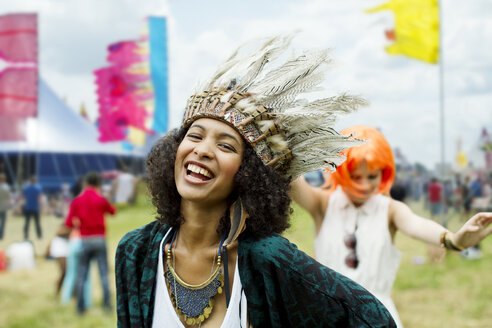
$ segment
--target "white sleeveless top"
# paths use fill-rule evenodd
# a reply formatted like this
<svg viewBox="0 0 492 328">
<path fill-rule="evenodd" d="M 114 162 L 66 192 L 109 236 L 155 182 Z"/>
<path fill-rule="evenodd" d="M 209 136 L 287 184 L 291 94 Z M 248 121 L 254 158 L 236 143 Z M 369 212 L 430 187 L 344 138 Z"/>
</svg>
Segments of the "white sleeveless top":
<svg viewBox="0 0 492 328">
<path fill-rule="evenodd" d="M 339 186 L 330 196 L 327 210 L 320 231 L 315 240 L 315 254 L 318 261 L 357 282 L 377 297 L 388 309 L 398 326 L 402 327 L 396 308 L 390 296 L 391 290 L 397 273 L 401 258 L 401 253 L 392 242 L 388 227 L 388 211 L 390 198 L 379 194 L 374 195 L 360 207 L 355 207 Z M 351 252 L 344 244 L 344 236 L 355 232 L 357 242 L 356 251 L 359 262 L 357 269 L 349 268 L 345 263 L 345 257 Z"/>
<path fill-rule="evenodd" d="M 176 313 L 170 298 L 164 276 L 162 249 L 164 241 L 172 229 L 169 230 L 161 242 L 159 256 L 157 273 L 156 278 L 156 290 L 154 304 L 154 310 L 152 328 L 158 328 L 164 327 L 167 328 L 185 328 Z M 234 281 L 228 307 L 223 321 L 220 327 L 225 328 L 248 327 L 247 316 L 247 300 L 240 279 L 237 261 L 234 276 Z"/>
</svg>

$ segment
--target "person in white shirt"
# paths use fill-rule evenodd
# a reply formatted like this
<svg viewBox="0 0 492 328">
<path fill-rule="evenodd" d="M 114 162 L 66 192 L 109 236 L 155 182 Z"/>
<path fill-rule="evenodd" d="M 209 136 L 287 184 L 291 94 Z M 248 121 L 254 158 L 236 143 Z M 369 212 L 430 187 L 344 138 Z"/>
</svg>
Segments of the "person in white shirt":
<svg viewBox="0 0 492 328">
<path fill-rule="evenodd" d="M 362 145 L 350 148 L 342 152 L 346 157 L 346 161 L 331 175 L 332 189 L 330 195 L 319 188 L 312 187 L 301 177 L 292 183 L 292 197 L 298 204 L 309 212 L 313 218 L 316 230 L 315 247 L 315 256 L 318 261 L 354 280 L 374 294 L 388 309 L 399 326 L 402 326 L 395 306 L 390 296 L 391 290 L 400 263 L 401 255 L 393 243 L 397 231 L 432 245 L 440 245 L 449 249 L 458 251 L 474 245 L 491 233 L 492 229 L 486 227 L 492 222 L 492 213 L 479 213 L 471 218 L 454 234 L 435 222 L 417 215 L 405 204 L 389 197 L 389 191 L 395 178 L 395 165 L 391 149 L 387 141 L 381 133 L 372 127 L 360 125 L 344 129 L 341 133 L 368 141 Z"/>
<path fill-rule="evenodd" d="M 136 181 L 136 179 L 133 174 L 132 174 L 125 169 L 125 170 L 118 175 L 115 179 L 113 188 L 114 196 L 114 203 L 119 204 L 126 204 L 131 203 L 134 196 Z"/>
</svg>

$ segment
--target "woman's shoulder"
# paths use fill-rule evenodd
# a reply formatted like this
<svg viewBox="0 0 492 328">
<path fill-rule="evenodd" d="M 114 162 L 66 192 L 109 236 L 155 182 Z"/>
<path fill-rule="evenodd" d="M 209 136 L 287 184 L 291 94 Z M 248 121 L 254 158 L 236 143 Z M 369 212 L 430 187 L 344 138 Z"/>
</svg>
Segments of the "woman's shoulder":
<svg viewBox="0 0 492 328">
<path fill-rule="evenodd" d="M 125 250 L 129 248 L 133 250 L 143 245 L 147 245 L 154 239 L 157 234 L 165 234 L 165 233 L 169 227 L 160 223 L 160 222 L 156 220 L 152 222 L 138 228 L 130 231 L 125 234 L 120 241 L 118 245 L 118 251 Z"/>
<path fill-rule="evenodd" d="M 273 234 L 269 236 L 255 239 L 253 238 L 246 238 L 240 241 L 238 249 L 238 253 L 239 257 L 252 259 L 251 264 L 256 268 L 260 267 L 265 269 L 268 268 L 275 270 L 285 271 L 289 275 L 298 273 L 302 274 L 306 268 L 311 266 L 315 263 L 319 265 L 314 259 L 302 251 L 294 244 L 285 238 L 277 234 Z"/>
<path fill-rule="evenodd" d="M 239 249 L 244 253 L 253 253 L 258 256 L 269 258 L 273 254 L 278 254 L 279 251 L 284 250 L 297 250 L 297 246 L 291 243 L 290 241 L 278 234 L 274 233 L 274 234 L 264 237 L 256 238 L 252 237 L 248 237 L 240 239 L 239 245 Z"/>
</svg>

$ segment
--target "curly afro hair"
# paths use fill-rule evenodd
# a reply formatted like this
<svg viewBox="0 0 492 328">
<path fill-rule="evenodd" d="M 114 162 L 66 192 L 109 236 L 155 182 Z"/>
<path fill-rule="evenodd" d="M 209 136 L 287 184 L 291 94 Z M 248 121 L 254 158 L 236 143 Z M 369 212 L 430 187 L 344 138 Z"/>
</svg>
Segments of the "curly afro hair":
<svg viewBox="0 0 492 328">
<path fill-rule="evenodd" d="M 249 216 L 246 226 L 245 234 L 258 238 L 276 233 L 280 233 L 289 227 L 288 219 L 291 211 L 290 206 L 291 200 L 288 194 L 290 186 L 290 180 L 283 177 L 270 167 L 264 165 L 249 144 L 244 143 L 244 149 L 242 163 L 234 178 L 235 189 L 228 199 L 231 205 L 239 196 Z M 148 155 L 146 163 L 148 179 L 148 187 L 153 203 L 157 210 L 157 218 L 160 222 L 177 228 L 184 220 L 180 212 L 181 197 L 178 192 L 175 184 L 174 167 L 178 147 L 188 130 L 183 128 L 179 130 L 174 129 L 156 143 Z M 219 233 L 227 232 L 230 226 L 229 213 L 224 213 L 218 228 Z"/>
</svg>

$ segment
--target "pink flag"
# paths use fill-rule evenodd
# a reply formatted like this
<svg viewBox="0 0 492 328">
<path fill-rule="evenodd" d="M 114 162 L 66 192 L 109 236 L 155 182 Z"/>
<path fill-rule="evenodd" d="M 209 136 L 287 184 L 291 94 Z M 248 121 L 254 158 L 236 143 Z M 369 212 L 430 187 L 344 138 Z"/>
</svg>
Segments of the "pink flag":
<svg viewBox="0 0 492 328">
<path fill-rule="evenodd" d="M 37 68 L 38 64 L 37 56 L 38 52 L 37 35 L 37 18 L 36 14 L 12 14 L 0 16 L 0 115 L 10 117 L 23 118 L 36 116 L 37 112 L 37 92 L 38 72 Z"/>
<path fill-rule="evenodd" d="M 107 61 L 113 65 L 127 67 L 133 63 L 140 62 L 147 59 L 149 55 L 140 54 L 138 45 L 136 41 L 121 41 L 108 46 L 108 52 Z"/>
<path fill-rule="evenodd" d="M 99 114 L 98 123 L 100 136 L 99 140 L 103 142 L 114 141 L 121 141 L 126 139 L 128 128 L 133 127 L 141 130 L 149 134 L 153 134 L 153 131 L 146 127 L 146 120 L 152 115 L 146 109 L 144 105 L 145 101 L 152 98 L 153 93 L 143 91 L 141 86 L 149 82 L 151 78 L 148 72 L 142 71 L 142 62 L 148 60 L 148 55 L 142 53 L 137 41 L 122 41 L 110 45 L 108 48 L 109 53 L 107 59 L 111 65 L 94 71 L 96 78 L 97 91 L 99 107 Z"/>
<path fill-rule="evenodd" d="M 24 118 L 5 116 L 7 115 L 0 115 L 0 141 L 22 141 L 26 139 L 26 119 Z"/>
<path fill-rule="evenodd" d="M 102 142 L 119 141 L 124 140 L 126 136 L 128 127 L 128 121 L 120 112 L 116 111 L 108 111 L 110 110 L 101 112 L 100 110 L 100 115 L 98 119 L 98 127 L 100 135 L 98 140 Z"/>
</svg>

